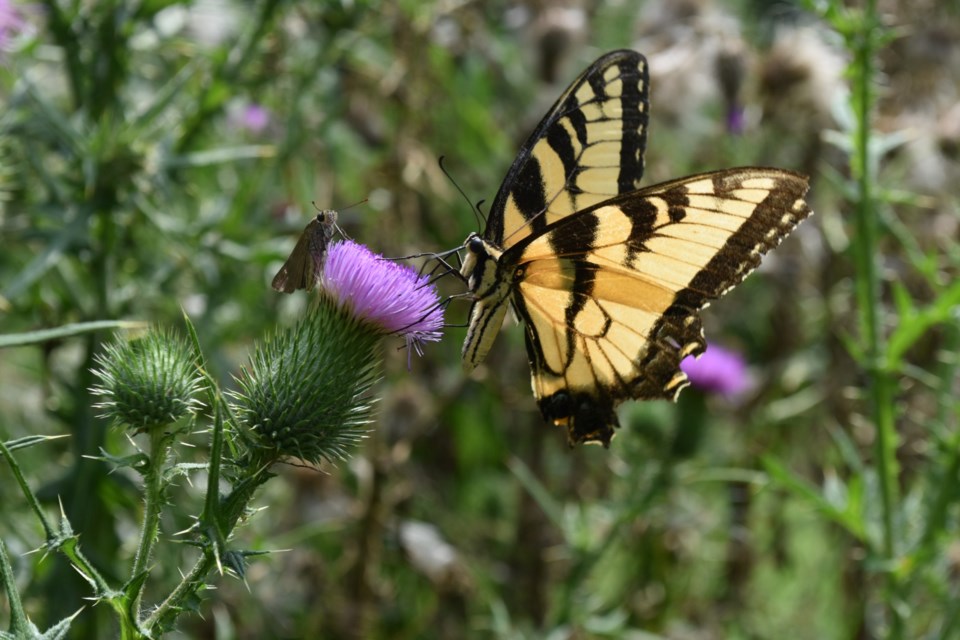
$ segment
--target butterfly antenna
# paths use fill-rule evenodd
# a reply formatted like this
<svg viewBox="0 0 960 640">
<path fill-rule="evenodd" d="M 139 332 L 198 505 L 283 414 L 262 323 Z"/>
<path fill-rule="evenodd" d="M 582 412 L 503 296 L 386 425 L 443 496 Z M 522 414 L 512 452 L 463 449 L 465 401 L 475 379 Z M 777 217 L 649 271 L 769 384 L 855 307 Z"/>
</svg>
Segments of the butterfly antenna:
<svg viewBox="0 0 960 640">
<path fill-rule="evenodd" d="M 438 163 L 443 173 L 453 185 L 470 207 L 477 219 L 478 226 L 481 230 L 485 226 L 486 222 L 485 217 L 478 207 L 472 204 L 463 190 L 447 170 L 444 164 L 445 156 L 440 156 Z"/>
</svg>

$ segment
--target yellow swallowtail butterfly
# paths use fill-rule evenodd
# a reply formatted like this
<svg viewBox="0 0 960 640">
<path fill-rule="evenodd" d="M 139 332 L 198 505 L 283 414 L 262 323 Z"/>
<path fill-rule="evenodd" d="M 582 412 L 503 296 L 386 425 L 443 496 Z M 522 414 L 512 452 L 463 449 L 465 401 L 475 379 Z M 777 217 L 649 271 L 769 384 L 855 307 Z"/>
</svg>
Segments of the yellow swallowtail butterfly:
<svg viewBox="0 0 960 640">
<path fill-rule="evenodd" d="M 699 174 L 640 189 L 648 121 L 648 69 L 643 55 L 622 49 L 604 55 L 587 68 L 560 97 L 522 147 L 497 194 L 483 235 L 471 234 L 465 242 L 466 255 L 460 272 L 474 298 L 462 355 L 467 372 L 483 361 L 511 304 L 524 327 L 534 393 L 543 417 L 550 423 L 566 427 L 570 445 L 593 441 L 608 445 L 618 424 L 615 407 L 625 399 L 675 398 L 688 381 L 678 365 L 685 356 L 702 354 L 706 347 L 698 310 L 740 282 L 758 266 L 762 257 L 811 213 L 804 199 L 808 186 L 807 177 L 781 169 L 749 167 Z"/>
</svg>

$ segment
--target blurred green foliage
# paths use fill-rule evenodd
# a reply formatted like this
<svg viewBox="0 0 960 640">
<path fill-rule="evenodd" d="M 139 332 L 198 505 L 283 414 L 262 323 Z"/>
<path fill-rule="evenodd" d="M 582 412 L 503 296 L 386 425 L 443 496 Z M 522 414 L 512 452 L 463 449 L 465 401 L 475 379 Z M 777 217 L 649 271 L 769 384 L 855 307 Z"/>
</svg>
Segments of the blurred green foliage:
<svg viewBox="0 0 960 640">
<path fill-rule="evenodd" d="M 705 314 L 708 338 L 740 350 L 751 364 L 752 390 L 735 403 L 686 391 L 679 403 L 626 404 L 624 426 L 611 448 L 568 451 L 562 435 L 544 427 L 532 399 L 520 332 L 507 327 L 484 366 L 469 380 L 460 375 L 458 327 L 407 371 L 405 352 L 389 350 L 377 428 L 352 462 L 317 472 L 289 466 L 255 501 L 269 510 L 253 516 L 239 534 L 249 549 L 290 549 L 254 561 L 243 584 L 227 577 L 182 627 L 182 637 L 551 637 L 778 638 L 951 637 L 958 625 L 958 297 L 960 250 L 956 185 L 960 124 L 956 9 L 933 2 L 884 2 L 884 30 L 856 3 L 806 2 L 821 19 L 789 2 L 589 2 L 560 9 L 547 3 L 350 2 L 1 2 L 21 19 L 0 34 L 0 331 L 11 335 L 97 320 L 137 320 L 176 325 L 183 308 L 196 326 L 213 374 L 227 387 L 255 339 L 298 318 L 306 297 L 277 295 L 268 285 L 316 205 L 344 209 L 339 221 L 349 235 L 388 256 L 454 248 L 478 223 L 438 164 L 438 157 L 470 200 L 491 200 L 520 143 L 571 78 L 603 51 L 630 46 L 649 56 L 653 102 L 646 182 L 741 164 L 771 164 L 812 174 L 814 216 L 766 260 L 764 268 Z M 0 351 L 0 439 L 7 442 L 35 433 L 71 436 L 16 452 L 31 485 L 53 514 L 60 503 L 97 570 L 116 582 L 135 551 L 140 495 L 136 477 L 87 456 L 128 453 L 136 446 L 94 414 L 90 369 L 108 334 L 99 330 Z M 5 466 L 0 469 L 0 526 L 27 610 L 42 629 L 85 605 L 69 637 L 102 638 L 116 633 L 109 610 L 84 602 L 91 589 L 61 557 L 26 554 L 43 540 Z M 186 482 L 171 490 L 146 603 L 164 595 L 196 552 L 173 542 L 202 506 L 202 491 Z M 863 66 L 844 72 L 867 32 L 883 82 L 869 74 L 871 120 L 861 123 L 850 90 Z M 857 202 L 876 224 L 872 281 L 855 258 Z M 870 288 L 885 359 L 865 349 L 862 291 Z M 869 400 L 883 379 L 892 438 L 881 448 Z M 670 455 L 678 428 L 689 419 L 705 420 L 701 440 L 682 458 Z M 186 460 L 203 461 L 207 435 L 196 433 Z M 736 135 L 725 124 L 731 108 L 743 108 L 745 128 Z M 857 154 L 858 121 L 867 128 L 870 162 Z M 719 83 L 721 61 L 734 69 L 732 89 Z M 462 323 L 467 307 L 454 302 L 448 322 Z M 445 294 L 462 292 L 457 281 L 446 279 Z"/>
</svg>

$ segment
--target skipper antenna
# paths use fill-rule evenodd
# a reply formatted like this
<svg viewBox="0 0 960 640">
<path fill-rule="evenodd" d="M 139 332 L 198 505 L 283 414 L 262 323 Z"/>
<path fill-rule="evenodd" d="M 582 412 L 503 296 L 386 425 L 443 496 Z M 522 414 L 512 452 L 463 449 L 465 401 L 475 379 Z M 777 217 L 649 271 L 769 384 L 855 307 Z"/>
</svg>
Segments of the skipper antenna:
<svg viewBox="0 0 960 640">
<path fill-rule="evenodd" d="M 364 198 L 363 200 L 356 202 L 345 207 L 335 209 L 339 212 L 345 211 L 352 208 L 363 204 L 368 202 L 369 198 Z M 318 212 L 322 210 L 316 203 L 315 201 L 311 201 L 311 203 Z"/>
</svg>

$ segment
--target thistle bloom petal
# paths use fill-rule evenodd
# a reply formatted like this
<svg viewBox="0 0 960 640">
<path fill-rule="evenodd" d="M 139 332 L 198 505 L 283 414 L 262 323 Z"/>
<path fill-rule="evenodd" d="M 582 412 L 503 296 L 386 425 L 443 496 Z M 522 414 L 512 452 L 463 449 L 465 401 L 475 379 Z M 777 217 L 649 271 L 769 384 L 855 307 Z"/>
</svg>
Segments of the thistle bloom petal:
<svg viewBox="0 0 960 640">
<path fill-rule="evenodd" d="M 714 344 L 708 346 L 707 350 L 697 359 L 690 355 L 682 361 L 680 366 L 683 373 L 687 375 L 692 386 L 708 393 L 715 393 L 731 399 L 745 391 L 749 385 L 745 361 L 739 353 Z"/>
<path fill-rule="evenodd" d="M 25 27 L 25 21 L 23 17 L 11 0 L 0 0 L 0 48 L 5 47 L 10 39 L 11 39 Z"/>
<path fill-rule="evenodd" d="M 429 283 L 429 276 L 419 276 L 413 268 L 382 258 L 357 243 L 346 241 L 333 244 L 329 247 L 321 277 L 321 291 L 362 320 L 376 327 L 381 333 L 399 335 L 418 353 L 423 342 L 440 340 L 443 323 L 443 312 L 435 286 Z"/>
</svg>

